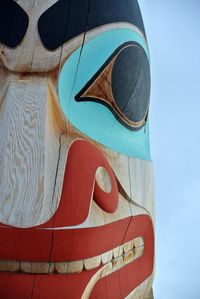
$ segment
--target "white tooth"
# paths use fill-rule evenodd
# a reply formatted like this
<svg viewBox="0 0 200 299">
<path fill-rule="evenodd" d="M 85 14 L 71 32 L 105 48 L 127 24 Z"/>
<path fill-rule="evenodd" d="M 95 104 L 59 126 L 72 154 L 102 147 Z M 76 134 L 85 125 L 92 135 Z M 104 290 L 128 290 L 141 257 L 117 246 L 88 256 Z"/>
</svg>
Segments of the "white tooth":
<svg viewBox="0 0 200 299">
<path fill-rule="evenodd" d="M 55 271 L 60 274 L 62 274 L 67 273 L 68 269 L 68 264 L 70 263 L 66 262 L 59 262 L 55 263 Z"/>
<path fill-rule="evenodd" d="M 110 262 L 108 263 L 104 266 L 102 271 L 101 274 L 101 278 L 102 278 L 112 273 L 113 272 L 112 263 Z"/>
<path fill-rule="evenodd" d="M 109 251 L 101 255 L 101 259 L 103 264 L 105 264 L 111 261 L 112 260 L 112 256 L 113 256 L 112 250 L 110 251 Z"/>
<path fill-rule="evenodd" d="M 135 248 L 133 254 L 134 252 L 134 259 L 136 259 L 140 257 L 141 256 L 142 256 L 144 250 L 144 246 L 139 247 Z"/>
<path fill-rule="evenodd" d="M 128 253 L 125 253 L 123 259 L 124 257 L 124 265 L 131 263 L 134 259 L 134 256 L 133 251 L 129 251 Z"/>
<path fill-rule="evenodd" d="M 0 260 L 0 272 L 7 272 L 5 271 L 12 272 L 18 272 L 19 270 L 19 261 L 5 260 Z"/>
<path fill-rule="evenodd" d="M 20 265 L 21 272 L 30 273 L 32 273 L 32 263 L 30 262 L 22 262 L 21 260 Z"/>
<path fill-rule="evenodd" d="M 90 270 L 95 268 L 99 266 L 101 263 L 101 256 L 97 256 L 95 257 L 94 257 L 87 259 L 84 260 L 84 266 L 86 270 Z"/>
<path fill-rule="evenodd" d="M 54 271 L 54 263 L 42 262 L 32 262 L 32 269 L 31 273 L 38 274 L 42 274 L 53 273 Z"/>
<path fill-rule="evenodd" d="M 135 238 L 133 241 L 134 247 L 139 247 L 144 245 L 144 241 L 142 237 L 137 237 L 139 238 Z"/>
<path fill-rule="evenodd" d="M 122 268 L 123 264 L 123 257 L 121 256 L 116 258 L 115 257 L 112 261 L 113 269 L 113 271 L 119 270 L 118 269 Z"/>
<path fill-rule="evenodd" d="M 131 242 L 131 249 L 132 251 L 134 247 L 134 243 L 133 240 L 129 241 Z"/>
<path fill-rule="evenodd" d="M 76 261 L 68 262 L 68 269 L 67 273 L 80 273 L 83 269 L 83 262 L 81 259 L 80 261 Z"/>
<path fill-rule="evenodd" d="M 114 258 L 121 256 L 122 256 L 123 252 L 123 246 L 119 246 L 113 249 L 113 254 Z"/>
<path fill-rule="evenodd" d="M 124 244 L 123 245 L 123 249 L 125 253 L 129 252 L 132 248 L 132 243 L 133 245 L 132 241 L 130 241 Z"/>
</svg>

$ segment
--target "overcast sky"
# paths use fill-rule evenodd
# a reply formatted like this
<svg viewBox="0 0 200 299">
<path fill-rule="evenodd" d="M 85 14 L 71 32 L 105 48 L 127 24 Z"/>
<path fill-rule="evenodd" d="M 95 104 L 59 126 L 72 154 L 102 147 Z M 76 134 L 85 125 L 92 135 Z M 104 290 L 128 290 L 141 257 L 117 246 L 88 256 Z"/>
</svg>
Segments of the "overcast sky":
<svg viewBox="0 0 200 299">
<path fill-rule="evenodd" d="M 151 57 L 152 83 L 150 125 L 152 158 L 155 166 L 156 192 L 156 215 L 157 219 L 156 228 L 156 273 L 154 287 L 155 299 L 200 299 L 200 165 L 200 47 L 200 0 L 139 0 L 148 38 Z"/>
</svg>

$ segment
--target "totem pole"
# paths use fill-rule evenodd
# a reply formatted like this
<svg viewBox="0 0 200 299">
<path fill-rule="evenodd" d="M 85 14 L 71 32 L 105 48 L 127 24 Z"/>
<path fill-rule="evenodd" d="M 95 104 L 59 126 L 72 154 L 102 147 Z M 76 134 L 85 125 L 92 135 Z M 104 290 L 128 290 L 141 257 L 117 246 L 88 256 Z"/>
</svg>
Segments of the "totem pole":
<svg viewBox="0 0 200 299">
<path fill-rule="evenodd" d="M 150 75 L 148 46 L 140 10 L 136 0 L 0 0 L 0 299 L 120 299 L 125 298 L 142 299 L 153 298 L 152 287 L 154 268 L 154 209 L 153 174 L 149 148 L 148 114 L 150 91 Z"/>
</svg>

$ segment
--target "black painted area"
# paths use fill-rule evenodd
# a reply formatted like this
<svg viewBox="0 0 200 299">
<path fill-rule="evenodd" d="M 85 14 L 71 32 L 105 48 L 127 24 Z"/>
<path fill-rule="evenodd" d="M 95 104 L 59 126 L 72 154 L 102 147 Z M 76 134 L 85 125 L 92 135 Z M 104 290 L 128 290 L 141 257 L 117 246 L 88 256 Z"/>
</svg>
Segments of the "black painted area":
<svg viewBox="0 0 200 299">
<path fill-rule="evenodd" d="M 106 24 L 118 22 L 127 22 L 136 26 L 145 34 L 142 18 L 137 0 L 59 0 L 45 12 L 41 16 L 38 23 L 38 30 L 42 41 L 45 47 L 50 50 L 54 50 L 66 42 L 84 32 Z"/>
<path fill-rule="evenodd" d="M 102 101 L 101 99 L 89 97 L 85 97 L 83 98 L 76 98 L 76 101 L 81 102 L 95 102 L 100 104 L 103 105 L 109 109 L 114 116 L 116 120 L 120 123 L 125 127 L 131 131 L 136 131 L 142 128 L 145 124 L 145 123 L 143 125 L 136 127 L 131 126 L 127 123 L 121 118 L 119 116 L 115 110 L 114 110 L 112 106 L 111 106 L 106 102 Z M 147 121 L 148 113 L 147 114 L 145 120 L 145 122 Z"/>
<path fill-rule="evenodd" d="M 143 120 L 147 111 L 149 105 L 150 91 L 150 71 L 149 62 L 147 56 L 145 52 L 142 47 L 136 44 L 135 45 L 131 45 L 123 49 L 119 54 L 117 58 L 113 67 L 112 78 L 112 88 L 113 96 L 118 107 L 129 120 L 134 122 L 138 122 Z"/>
<path fill-rule="evenodd" d="M 101 74 L 104 70 L 109 64 L 112 60 L 123 48 L 132 44 L 136 44 L 133 42 L 126 42 L 117 48 L 112 54 L 105 62 L 95 74 L 86 84 L 81 90 L 75 97 L 75 100 L 78 101 L 83 101 L 83 98 L 81 98 L 82 94 L 86 92 L 87 90 L 93 83 Z"/>
<path fill-rule="evenodd" d="M 82 96 L 115 57 L 117 57 L 114 64 L 111 77 L 112 89 L 113 97 L 116 104 L 122 113 L 126 116 L 128 120 L 136 123 L 143 120 L 146 121 L 149 104 L 150 94 L 150 67 L 147 55 L 143 49 L 139 44 L 131 41 L 120 45 L 96 73 L 87 83 L 79 93 L 75 97 L 75 101 L 93 101 L 105 105 L 113 114 L 119 122 L 130 130 L 138 130 L 143 126 L 132 126 L 126 123 L 117 113 L 110 104 L 95 97 L 82 97 Z"/>
<path fill-rule="evenodd" d="M 29 21 L 28 17 L 26 13 L 17 3 L 12 0 L 0 0 L 0 42 L 5 45 L 11 48 L 14 48 L 20 44 L 26 33 L 28 27 Z"/>
<path fill-rule="evenodd" d="M 86 30 L 88 10 L 88 0 L 61 0 L 57 2 L 41 15 L 38 22 L 38 30 L 42 41 L 45 47 L 50 50 L 54 50 L 64 44 L 65 42 L 82 33 Z"/>
</svg>

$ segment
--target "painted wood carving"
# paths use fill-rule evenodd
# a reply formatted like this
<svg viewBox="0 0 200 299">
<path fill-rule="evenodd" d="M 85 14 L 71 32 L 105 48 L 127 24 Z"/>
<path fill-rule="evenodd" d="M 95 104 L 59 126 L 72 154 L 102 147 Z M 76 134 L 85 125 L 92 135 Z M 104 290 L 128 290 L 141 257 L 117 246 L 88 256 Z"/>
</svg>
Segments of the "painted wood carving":
<svg viewBox="0 0 200 299">
<path fill-rule="evenodd" d="M 149 52 L 140 10 L 136 0 L 50 0 L 46 1 L 26 0 L 0 0 L 0 260 L 0 299 L 87 299 L 153 298 L 152 285 L 154 266 L 154 198 L 152 165 L 149 148 L 148 112 L 149 106 L 150 84 Z"/>
</svg>

